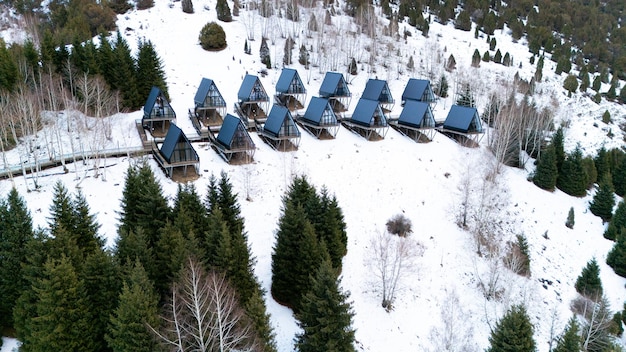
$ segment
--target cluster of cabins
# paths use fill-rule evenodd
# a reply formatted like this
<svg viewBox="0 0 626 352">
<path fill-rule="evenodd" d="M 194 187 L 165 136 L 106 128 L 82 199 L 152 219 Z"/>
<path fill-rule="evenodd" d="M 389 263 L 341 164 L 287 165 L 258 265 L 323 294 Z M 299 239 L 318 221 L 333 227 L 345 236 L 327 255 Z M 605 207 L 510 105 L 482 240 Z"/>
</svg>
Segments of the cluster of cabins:
<svg viewBox="0 0 626 352">
<path fill-rule="evenodd" d="M 389 116 L 395 102 L 386 80 L 369 79 L 351 115 L 346 115 L 352 96 L 345 78 L 341 73 L 327 72 L 316 97 L 312 97 L 304 113 L 300 113 L 304 108 L 307 92 L 297 70 L 284 67 L 276 84 L 272 105 L 270 97 L 257 76 L 248 74 L 244 78 L 237 95 L 237 101 L 234 105 L 235 116 L 227 112 L 227 105 L 213 80 L 203 78 L 194 97 L 194 107 L 187 112 L 197 133 L 191 141 L 207 140 L 226 162 L 248 162 L 252 160 L 256 148 L 248 131 L 256 131 L 262 140 L 278 151 L 294 150 L 298 148 L 301 135 L 299 126 L 319 139 L 334 139 L 342 125 L 369 140 L 383 139 L 390 127 L 419 142 L 427 142 L 433 139 L 436 131 L 452 136 L 473 139 L 483 132 L 477 108 L 453 105 L 444 122 L 437 123 L 432 112 L 436 99 L 428 80 L 409 79 L 402 95 L 402 112 L 396 119 Z M 173 122 L 177 116 L 162 91 L 153 86 L 145 105 L 141 126 L 151 132 L 154 137 L 164 137 L 162 144 L 151 143 L 154 157 L 170 177 L 178 169 L 186 176 L 189 169 L 198 173 L 199 159 L 188 137 Z"/>
</svg>

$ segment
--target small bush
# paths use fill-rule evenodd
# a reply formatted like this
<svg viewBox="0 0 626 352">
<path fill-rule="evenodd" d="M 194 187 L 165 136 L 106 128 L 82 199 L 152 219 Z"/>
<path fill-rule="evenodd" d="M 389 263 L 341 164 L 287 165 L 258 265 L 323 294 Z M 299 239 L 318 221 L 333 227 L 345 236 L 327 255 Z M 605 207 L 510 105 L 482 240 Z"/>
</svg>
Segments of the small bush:
<svg viewBox="0 0 626 352">
<path fill-rule="evenodd" d="M 414 231 L 412 231 L 412 225 L 411 220 L 406 217 L 402 214 L 398 214 L 393 217 L 387 221 L 386 226 L 389 233 L 397 235 L 401 237 L 405 237 Z"/>
<path fill-rule="evenodd" d="M 154 0 L 138 0 L 137 3 L 137 9 L 139 10 L 143 10 L 154 7 Z M 188 0 L 190 1 L 192 0 Z"/>
<path fill-rule="evenodd" d="M 225 32 L 221 26 L 215 22 L 210 22 L 205 25 L 202 29 L 199 36 L 199 40 L 201 45 L 204 50 L 213 51 L 218 51 L 224 49 L 227 45 Z"/>
<path fill-rule="evenodd" d="M 508 250 L 507 254 L 504 259 L 505 264 L 510 270 L 519 275 L 528 277 L 531 274 L 530 269 L 530 258 L 528 249 L 528 245 L 526 239 L 524 235 L 517 235 L 517 242 L 510 242 L 508 245 Z"/>
<path fill-rule="evenodd" d="M 182 6 L 182 11 L 185 13 L 194 13 L 194 10 L 192 0 L 182 0 L 181 4 Z"/>
<path fill-rule="evenodd" d="M 602 117 L 602 121 L 606 124 L 608 124 L 612 122 L 610 113 L 607 109 L 603 114 Z"/>
<path fill-rule="evenodd" d="M 568 213 L 567 219 L 565 224 L 567 228 L 573 229 L 575 222 L 575 216 L 573 207 L 571 207 Z"/>
</svg>

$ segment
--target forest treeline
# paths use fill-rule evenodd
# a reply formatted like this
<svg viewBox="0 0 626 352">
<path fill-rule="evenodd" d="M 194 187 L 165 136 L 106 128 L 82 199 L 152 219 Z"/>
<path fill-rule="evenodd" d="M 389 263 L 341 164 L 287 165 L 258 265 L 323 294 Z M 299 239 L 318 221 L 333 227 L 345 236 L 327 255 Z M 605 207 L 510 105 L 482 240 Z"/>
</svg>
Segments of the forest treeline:
<svg viewBox="0 0 626 352">
<path fill-rule="evenodd" d="M 168 351 L 276 351 L 276 342 L 264 298 L 265 293 L 254 273 L 255 259 L 251 253 L 237 197 L 226 174 L 211 177 L 204 197 L 200 195 L 193 184 L 180 185 L 171 207 L 149 165 L 145 163 L 128 168 L 118 217 L 119 225 L 114 247 L 107 248 L 98 223 L 80 189 L 73 194 L 59 181 L 55 185 L 46 228 L 34 228 L 30 214 L 24 201 L 14 188 L 0 203 L 0 257 L 3 263 L 0 275 L 0 332 L 15 336 L 22 342 L 21 351 Z M 341 292 L 339 278 L 342 257 L 347 253 L 347 237 L 342 212 L 335 198 L 324 187 L 319 193 L 303 176 L 295 179 L 286 195 L 272 260 L 272 296 L 294 310 L 303 330 L 296 338 L 300 350 L 321 351 L 339 344 L 342 351 L 354 351 L 354 334 L 351 306 L 346 293 Z"/>
</svg>

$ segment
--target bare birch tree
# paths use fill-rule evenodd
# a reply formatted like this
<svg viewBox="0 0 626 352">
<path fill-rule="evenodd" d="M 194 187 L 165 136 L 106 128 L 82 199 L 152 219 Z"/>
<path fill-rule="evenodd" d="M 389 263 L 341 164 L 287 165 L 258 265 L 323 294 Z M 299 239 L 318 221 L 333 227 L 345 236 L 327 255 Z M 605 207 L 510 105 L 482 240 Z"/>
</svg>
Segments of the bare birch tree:
<svg viewBox="0 0 626 352">
<path fill-rule="evenodd" d="M 167 310 L 162 319 L 163 330 L 152 329 L 164 344 L 173 350 L 182 352 L 191 351 L 255 351 L 258 347 L 258 343 L 255 338 L 251 322 L 246 315 L 244 310 L 240 307 L 236 293 L 223 274 L 212 271 L 207 273 L 200 263 L 189 258 L 179 280 L 173 285 L 171 297 L 167 305 Z"/>
<path fill-rule="evenodd" d="M 474 343 L 474 339 L 473 325 L 465 323 L 469 316 L 464 310 L 459 300 L 459 296 L 455 290 L 450 290 L 446 295 L 441 305 L 440 317 L 441 326 L 435 326 L 431 329 L 429 337 L 432 347 L 431 352 L 474 352 L 479 350 L 477 345 Z"/>
<path fill-rule="evenodd" d="M 408 237 L 400 237 L 391 235 L 386 232 L 379 232 L 370 239 L 369 254 L 366 260 L 366 264 L 371 270 L 377 281 L 378 288 L 382 291 L 382 307 L 389 311 L 393 309 L 393 304 L 397 293 L 401 290 L 402 280 L 416 269 L 417 265 L 417 258 L 423 255 L 425 248 L 422 244 Z"/>
</svg>

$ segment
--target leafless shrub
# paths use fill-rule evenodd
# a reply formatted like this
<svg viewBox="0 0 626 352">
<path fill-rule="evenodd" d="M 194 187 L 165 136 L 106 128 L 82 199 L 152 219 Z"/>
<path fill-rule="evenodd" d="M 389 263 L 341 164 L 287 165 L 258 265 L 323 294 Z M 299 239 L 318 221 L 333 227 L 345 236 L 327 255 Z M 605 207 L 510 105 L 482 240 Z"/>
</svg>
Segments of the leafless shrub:
<svg viewBox="0 0 626 352">
<path fill-rule="evenodd" d="M 413 232 L 412 228 L 412 224 L 411 220 L 402 214 L 397 214 L 387 221 L 386 226 L 389 233 L 397 235 L 401 237 L 405 237 Z"/>
<path fill-rule="evenodd" d="M 429 337 L 432 347 L 431 352 L 474 352 L 479 350 L 474 341 L 473 325 L 463 323 L 468 319 L 468 314 L 464 311 L 459 299 L 458 294 L 453 290 L 446 295 L 442 303 L 440 315 L 441 326 L 435 326 L 431 329 Z"/>
</svg>

